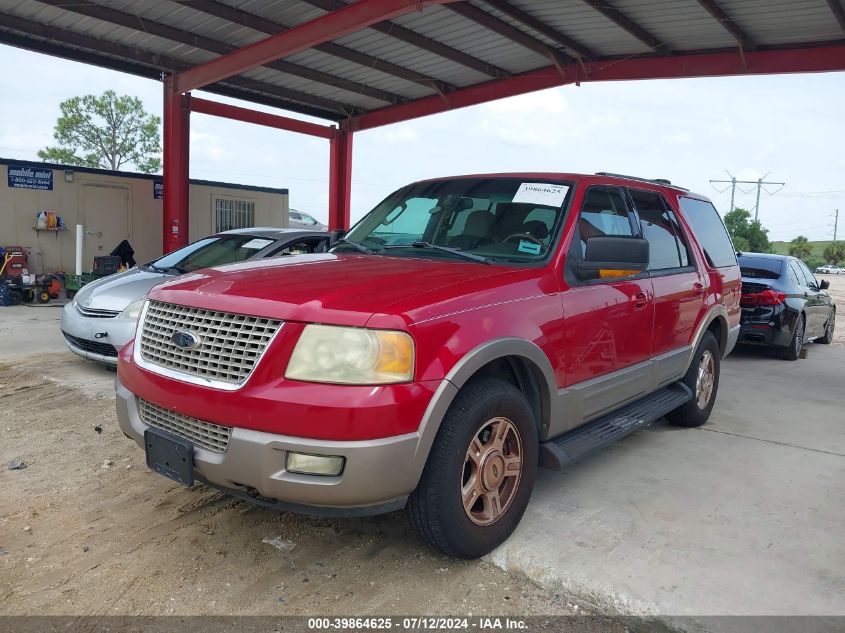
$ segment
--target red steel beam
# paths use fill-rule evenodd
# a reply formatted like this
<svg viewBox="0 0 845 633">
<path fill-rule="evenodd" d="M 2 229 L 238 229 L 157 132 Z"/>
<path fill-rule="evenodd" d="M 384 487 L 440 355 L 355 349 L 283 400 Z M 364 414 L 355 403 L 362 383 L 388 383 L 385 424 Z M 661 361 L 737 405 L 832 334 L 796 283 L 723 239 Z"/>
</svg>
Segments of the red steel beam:
<svg viewBox="0 0 845 633">
<path fill-rule="evenodd" d="M 163 137 L 163 234 L 162 253 L 166 254 L 188 244 L 189 218 L 189 153 L 190 109 L 188 102 L 190 98 L 175 91 L 172 74 L 164 80 Z"/>
<path fill-rule="evenodd" d="M 335 128 L 316 124 L 282 116 L 262 112 L 240 107 L 216 102 L 191 96 L 190 103 L 190 111 L 199 113 L 226 118 L 298 133 L 329 139 L 333 137 Z"/>
<path fill-rule="evenodd" d="M 349 228 L 350 220 L 352 147 L 353 133 L 341 127 L 330 141 L 329 205 L 329 230 L 345 230 Z"/>
<path fill-rule="evenodd" d="M 178 92 L 186 92 L 214 83 L 323 43 L 363 29 L 373 24 L 433 5 L 445 4 L 457 0 L 359 0 L 359 1 L 294 27 L 288 30 L 194 67 L 177 75 L 176 88 Z"/>
<path fill-rule="evenodd" d="M 383 108 L 349 119 L 346 124 L 349 130 L 358 131 L 540 90 L 578 82 L 682 78 L 749 75 L 845 71 L 845 45 L 820 45 L 812 47 L 746 52 L 743 58 L 734 52 L 705 53 L 566 64 L 561 69 L 551 66 L 519 75 L 487 82 L 455 91 L 446 95 L 447 102 L 440 96 L 423 98 L 404 104 Z"/>
</svg>

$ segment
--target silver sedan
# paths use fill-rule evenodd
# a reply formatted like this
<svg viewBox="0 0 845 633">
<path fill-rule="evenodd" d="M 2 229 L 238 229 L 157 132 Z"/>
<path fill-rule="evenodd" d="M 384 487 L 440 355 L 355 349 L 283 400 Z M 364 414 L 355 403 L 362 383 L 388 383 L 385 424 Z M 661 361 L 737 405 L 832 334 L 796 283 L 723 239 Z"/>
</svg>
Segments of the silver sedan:
<svg viewBox="0 0 845 633">
<path fill-rule="evenodd" d="M 118 349 L 133 339 L 141 309 L 150 289 L 167 279 L 199 269 L 241 261 L 278 256 L 322 252 L 328 248 L 330 238 L 326 233 L 311 230 L 268 228 L 253 228 L 228 231 L 202 239 L 154 261 L 85 285 L 63 309 L 61 327 L 68 348 L 80 356 L 107 365 L 116 366 Z"/>
</svg>

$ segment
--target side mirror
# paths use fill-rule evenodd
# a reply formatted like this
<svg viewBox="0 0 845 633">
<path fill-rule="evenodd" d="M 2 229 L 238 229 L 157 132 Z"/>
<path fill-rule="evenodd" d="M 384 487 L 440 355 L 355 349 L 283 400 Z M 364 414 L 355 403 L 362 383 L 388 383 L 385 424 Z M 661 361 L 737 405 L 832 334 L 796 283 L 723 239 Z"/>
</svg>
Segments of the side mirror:
<svg viewBox="0 0 845 633">
<path fill-rule="evenodd" d="M 620 277 L 624 277 L 638 274 L 648 267 L 649 255 L 649 244 L 646 239 L 634 237 L 596 236 L 587 238 L 584 257 L 576 262 L 576 267 L 578 274 L 582 279 Z"/>
<path fill-rule="evenodd" d="M 822 279 L 820 283 L 820 288 L 821 290 L 825 290 L 829 288 L 830 287 L 830 283 L 827 279 Z"/>
</svg>

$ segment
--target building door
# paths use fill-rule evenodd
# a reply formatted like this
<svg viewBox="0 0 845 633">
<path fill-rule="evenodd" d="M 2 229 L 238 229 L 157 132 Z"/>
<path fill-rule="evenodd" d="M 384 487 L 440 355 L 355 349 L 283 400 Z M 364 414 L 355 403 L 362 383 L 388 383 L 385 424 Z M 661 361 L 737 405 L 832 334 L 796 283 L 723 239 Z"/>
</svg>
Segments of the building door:
<svg viewBox="0 0 845 633">
<path fill-rule="evenodd" d="M 130 239 L 130 228 L 129 187 L 94 184 L 83 184 L 82 189 L 82 219 L 85 230 L 85 242 L 83 262 L 83 270 L 87 272 L 92 269 L 95 256 L 108 255 L 123 239 Z"/>
</svg>

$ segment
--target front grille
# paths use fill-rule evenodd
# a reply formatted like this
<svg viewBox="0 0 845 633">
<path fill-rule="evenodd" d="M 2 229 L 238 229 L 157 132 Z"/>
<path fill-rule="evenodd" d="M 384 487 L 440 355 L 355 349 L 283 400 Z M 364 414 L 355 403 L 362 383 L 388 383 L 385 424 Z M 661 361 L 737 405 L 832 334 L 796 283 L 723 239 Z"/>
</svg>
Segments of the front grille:
<svg viewBox="0 0 845 633">
<path fill-rule="evenodd" d="M 117 349 L 112 345 L 106 343 L 102 343 L 79 338 L 63 332 L 65 338 L 68 342 L 70 344 L 85 351 L 108 357 L 116 358 L 118 354 Z"/>
<path fill-rule="evenodd" d="M 283 322 L 279 320 L 229 313 L 152 301 L 148 306 L 140 332 L 140 356 L 147 362 L 182 373 L 232 384 L 240 384 L 245 381 L 257 363 L 266 347 Z M 176 346 L 171 339 L 174 333 L 190 330 L 200 341 L 194 349 L 186 349 Z"/>
<path fill-rule="evenodd" d="M 121 312 L 119 311 L 100 309 L 95 309 L 84 307 L 77 303 L 76 306 L 77 311 L 84 316 L 91 318 L 116 318 Z"/>
<path fill-rule="evenodd" d="M 188 440 L 201 447 L 213 452 L 222 453 L 226 451 L 231 434 L 231 428 L 207 422 L 173 411 L 168 410 L 138 397 L 138 408 L 140 417 L 145 424 L 162 429 L 184 439 Z"/>
</svg>

